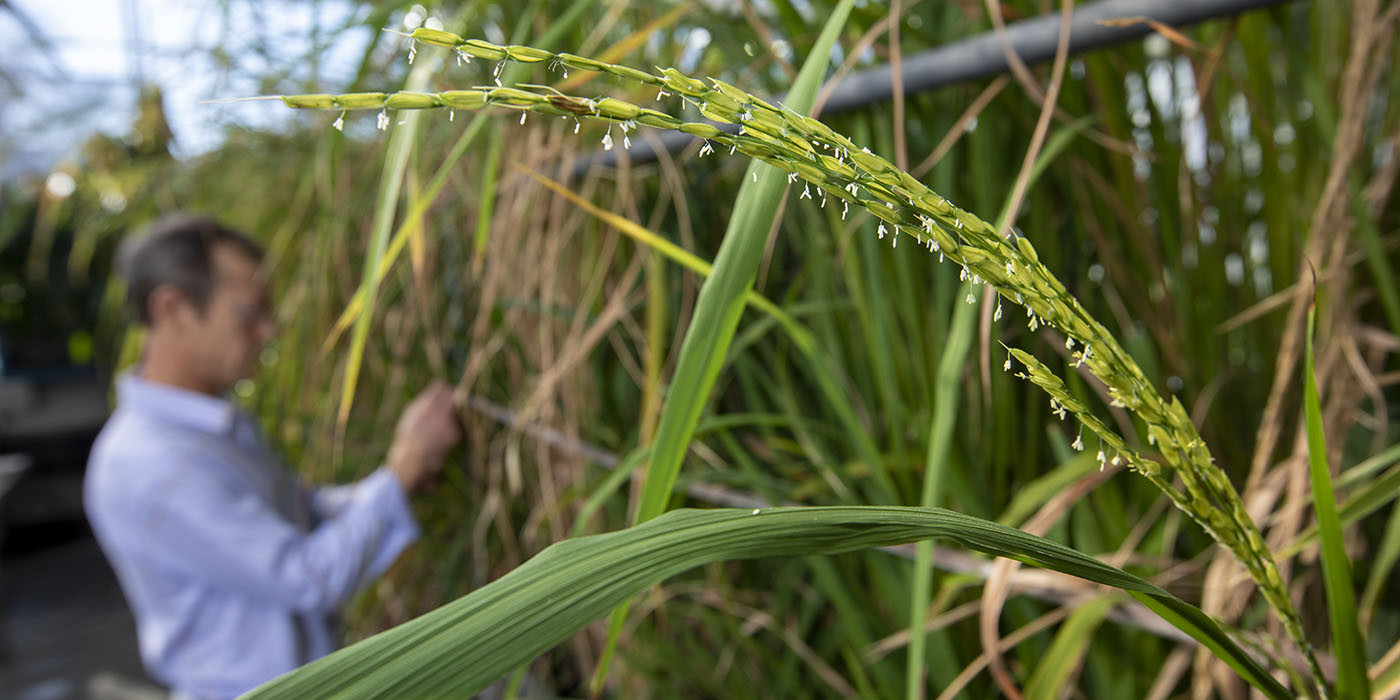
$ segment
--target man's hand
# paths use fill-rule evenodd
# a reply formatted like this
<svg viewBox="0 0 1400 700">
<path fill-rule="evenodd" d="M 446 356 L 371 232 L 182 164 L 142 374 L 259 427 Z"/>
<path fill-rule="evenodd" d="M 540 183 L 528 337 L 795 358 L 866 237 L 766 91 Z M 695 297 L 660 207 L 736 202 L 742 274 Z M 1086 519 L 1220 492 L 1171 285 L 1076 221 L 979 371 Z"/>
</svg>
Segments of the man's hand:
<svg viewBox="0 0 1400 700">
<path fill-rule="evenodd" d="M 460 440 L 461 434 L 452 399 L 452 388 L 441 382 L 434 382 L 409 403 L 398 421 L 393 442 L 387 457 L 387 466 L 398 479 L 406 493 L 413 493 L 427 484 L 442 468 L 445 454 Z"/>
</svg>

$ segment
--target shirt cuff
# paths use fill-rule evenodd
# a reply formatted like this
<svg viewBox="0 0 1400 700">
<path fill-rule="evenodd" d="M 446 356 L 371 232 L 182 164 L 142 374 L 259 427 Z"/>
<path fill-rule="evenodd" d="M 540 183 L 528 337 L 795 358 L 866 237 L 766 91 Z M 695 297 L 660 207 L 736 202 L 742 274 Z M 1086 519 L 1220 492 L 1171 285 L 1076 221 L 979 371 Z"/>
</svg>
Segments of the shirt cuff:
<svg viewBox="0 0 1400 700">
<path fill-rule="evenodd" d="M 380 515 L 385 528 L 379 549 L 385 558 L 374 568 L 385 569 L 401 551 L 419 538 L 421 531 L 406 494 L 396 476 L 386 467 L 381 467 L 361 482 L 360 487 L 368 491 L 375 511 Z"/>
</svg>

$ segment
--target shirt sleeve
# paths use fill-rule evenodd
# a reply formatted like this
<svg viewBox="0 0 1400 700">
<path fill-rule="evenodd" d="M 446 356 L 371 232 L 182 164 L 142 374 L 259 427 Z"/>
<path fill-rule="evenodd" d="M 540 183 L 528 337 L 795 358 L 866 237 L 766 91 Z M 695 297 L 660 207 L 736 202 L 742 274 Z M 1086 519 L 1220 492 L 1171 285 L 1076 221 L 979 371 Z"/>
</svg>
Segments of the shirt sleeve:
<svg viewBox="0 0 1400 700">
<path fill-rule="evenodd" d="M 359 484 L 340 485 L 313 487 L 305 487 L 309 495 L 309 505 L 314 524 L 334 518 L 347 505 L 352 502 Z"/>
<path fill-rule="evenodd" d="M 199 469 L 186 468 L 170 478 L 166 492 L 152 502 L 146 524 L 146 556 L 192 576 L 305 612 L 327 612 L 339 608 L 357 588 L 381 574 L 404 548 L 416 540 L 420 532 L 398 480 L 385 468 L 356 483 L 335 491 L 336 509 L 309 532 L 303 532 L 270 507 L 258 493 L 234 487 Z"/>
</svg>

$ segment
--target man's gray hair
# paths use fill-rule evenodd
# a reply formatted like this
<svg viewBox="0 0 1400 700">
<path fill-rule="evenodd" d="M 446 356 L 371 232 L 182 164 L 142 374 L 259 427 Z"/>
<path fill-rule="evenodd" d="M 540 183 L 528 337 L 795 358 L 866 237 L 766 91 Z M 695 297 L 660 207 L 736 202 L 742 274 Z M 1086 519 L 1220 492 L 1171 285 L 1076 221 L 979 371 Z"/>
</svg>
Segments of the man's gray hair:
<svg viewBox="0 0 1400 700">
<path fill-rule="evenodd" d="M 246 234 L 223 225 L 212 219 L 184 214 L 170 214 L 157 219 L 139 236 L 124 241 L 118 254 L 118 270 L 127 283 L 126 303 L 128 309 L 141 324 L 149 326 L 151 322 L 149 305 L 151 294 L 162 285 L 172 285 L 190 299 L 201 312 L 205 309 L 214 287 L 213 253 L 218 246 L 226 245 L 255 261 L 262 261 L 263 248 Z"/>
</svg>

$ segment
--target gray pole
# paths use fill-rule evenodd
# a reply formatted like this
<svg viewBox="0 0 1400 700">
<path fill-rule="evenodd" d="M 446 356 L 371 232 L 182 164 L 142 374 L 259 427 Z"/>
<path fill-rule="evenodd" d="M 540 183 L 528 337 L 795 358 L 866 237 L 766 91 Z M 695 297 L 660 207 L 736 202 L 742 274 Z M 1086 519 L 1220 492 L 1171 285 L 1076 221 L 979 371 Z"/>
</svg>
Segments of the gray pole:
<svg viewBox="0 0 1400 700">
<path fill-rule="evenodd" d="M 1103 0 L 1075 8 L 1072 20 L 1069 51 L 1077 53 L 1132 40 L 1152 31 L 1144 24 L 1122 27 L 1102 26 L 1097 21 L 1116 18 L 1148 17 L 1174 27 L 1183 27 L 1264 7 L 1283 4 L 1292 0 Z M 904 93 L 915 93 L 950 84 L 1001 74 L 1009 70 L 999 39 L 992 31 L 905 57 L 903 64 Z M 848 75 L 836 86 L 823 110 L 823 115 L 854 110 L 892 97 L 894 88 L 890 67 L 886 64 Z M 1058 38 L 1060 18 L 1055 12 L 1007 25 L 1007 39 L 1025 63 L 1034 64 L 1053 58 Z M 598 150 L 578 160 L 572 172 L 576 178 L 595 165 L 616 168 L 618 153 Z M 626 154 L 633 165 L 653 162 L 657 156 L 650 142 L 638 140 Z M 687 146 L 695 137 L 677 132 L 664 132 L 658 140 L 671 154 Z M 737 125 L 719 125 L 729 131 L 737 131 Z"/>
</svg>

